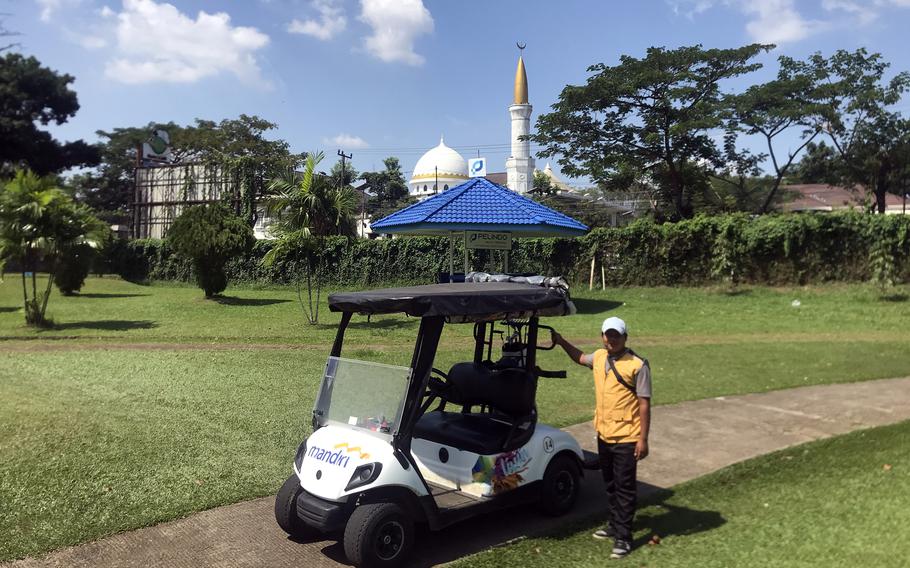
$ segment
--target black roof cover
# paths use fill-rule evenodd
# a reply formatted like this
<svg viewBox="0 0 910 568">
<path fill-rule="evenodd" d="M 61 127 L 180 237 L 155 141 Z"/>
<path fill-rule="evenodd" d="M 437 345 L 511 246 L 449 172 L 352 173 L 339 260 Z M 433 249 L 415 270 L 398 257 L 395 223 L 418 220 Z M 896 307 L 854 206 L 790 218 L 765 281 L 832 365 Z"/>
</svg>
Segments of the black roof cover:
<svg viewBox="0 0 910 568">
<path fill-rule="evenodd" d="M 486 282 L 482 283 L 456 283 L 380 289 L 358 292 L 330 294 L 329 305 L 332 311 L 354 312 L 365 314 L 402 313 L 418 317 L 437 316 L 461 316 L 465 320 L 499 319 L 507 317 L 558 316 L 574 313 L 574 308 L 565 290 L 561 288 L 509 282 Z"/>
</svg>

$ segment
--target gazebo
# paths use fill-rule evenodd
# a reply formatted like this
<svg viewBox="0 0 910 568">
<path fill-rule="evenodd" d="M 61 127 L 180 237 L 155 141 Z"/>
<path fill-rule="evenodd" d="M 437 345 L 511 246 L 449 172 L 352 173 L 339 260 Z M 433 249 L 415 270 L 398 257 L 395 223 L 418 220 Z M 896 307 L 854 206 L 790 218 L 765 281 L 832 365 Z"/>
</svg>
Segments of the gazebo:
<svg viewBox="0 0 910 568">
<path fill-rule="evenodd" d="M 468 273 L 468 249 L 492 249 L 505 251 L 504 272 L 508 272 L 508 252 L 511 248 L 511 237 L 545 237 L 550 236 L 573 237 L 583 235 L 589 228 L 574 219 L 486 179 L 478 177 L 394 213 L 372 224 L 371 229 L 375 232 L 389 234 L 446 236 L 450 237 L 449 260 L 449 274 L 454 272 L 454 244 L 456 238 L 463 238 L 465 246 L 464 273 Z"/>
</svg>

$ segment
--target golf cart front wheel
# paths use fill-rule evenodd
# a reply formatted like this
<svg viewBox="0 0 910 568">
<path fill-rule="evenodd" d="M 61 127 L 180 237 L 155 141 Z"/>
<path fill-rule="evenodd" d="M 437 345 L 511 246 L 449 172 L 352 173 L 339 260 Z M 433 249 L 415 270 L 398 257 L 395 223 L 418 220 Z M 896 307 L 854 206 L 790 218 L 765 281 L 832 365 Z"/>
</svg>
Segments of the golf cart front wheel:
<svg viewBox="0 0 910 568">
<path fill-rule="evenodd" d="M 397 505 L 390 503 L 379 503 L 359 506 L 355 509 L 346 526 L 344 536 L 344 547 L 347 558 L 354 565 L 360 567 L 386 567 L 401 566 L 406 563 L 414 544 L 414 524 L 409 515 Z"/>
<path fill-rule="evenodd" d="M 577 465 L 573 459 L 565 455 L 558 455 L 548 465 L 542 481 L 541 500 L 541 507 L 548 515 L 559 516 L 570 511 L 577 500 L 580 490 L 580 478 Z"/>
<path fill-rule="evenodd" d="M 275 508 L 275 516 L 278 524 L 289 536 L 299 539 L 303 539 L 311 535 L 315 534 L 316 530 L 307 525 L 298 517 L 296 504 L 297 500 L 302 491 L 299 479 L 296 474 L 290 476 L 281 487 L 276 497 Z"/>
</svg>

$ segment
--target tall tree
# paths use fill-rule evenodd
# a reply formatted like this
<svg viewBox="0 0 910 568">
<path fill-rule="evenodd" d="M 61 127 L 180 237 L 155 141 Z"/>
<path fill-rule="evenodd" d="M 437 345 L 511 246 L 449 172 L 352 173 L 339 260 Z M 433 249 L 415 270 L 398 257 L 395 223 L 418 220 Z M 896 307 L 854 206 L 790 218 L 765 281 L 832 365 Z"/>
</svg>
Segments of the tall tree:
<svg viewBox="0 0 910 568">
<path fill-rule="evenodd" d="M 342 169 L 343 162 L 340 158 L 332 167 L 329 174 L 332 184 L 337 187 L 346 186 L 350 186 L 360 177 L 360 173 L 352 166 L 350 162 L 345 161 Z"/>
<path fill-rule="evenodd" d="M 715 209 L 722 212 L 741 211 L 753 211 L 758 210 L 765 199 L 765 192 L 761 183 L 756 183 L 761 170 L 759 164 L 768 156 L 763 153 L 754 153 L 747 148 L 741 149 L 737 147 L 738 132 L 736 128 L 729 127 L 724 137 L 722 166 L 711 173 L 710 192 L 715 197 L 714 201 Z"/>
<path fill-rule="evenodd" d="M 379 216 L 401 207 L 408 198 L 408 188 L 397 157 L 388 157 L 383 160 L 384 169 L 377 172 L 365 172 L 361 175 L 373 196 L 375 201 L 371 205 L 372 213 Z"/>
<path fill-rule="evenodd" d="M 792 183 L 815 184 L 829 184 L 833 185 L 839 183 L 842 176 L 842 165 L 839 154 L 833 147 L 828 145 L 823 140 L 817 144 L 811 142 L 807 145 L 802 158 L 788 175 L 788 180 Z"/>
<path fill-rule="evenodd" d="M 751 86 L 742 94 L 731 96 L 732 115 L 728 122 L 728 132 L 742 131 L 747 134 L 763 138 L 768 152 L 757 156 L 761 162 L 767 158 L 772 169 L 770 186 L 757 212 L 766 213 L 774 201 L 781 184 L 804 149 L 822 134 L 823 126 L 827 119 L 829 107 L 819 99 L 819 76 L 789 57 L 781 56 L 779 60 L 780 65 L 777 77 L 767 83 Z M 800 137 L 796 147 L 783 153 L 778 143 L 782 135 L 798 129 Z M 731 150 L 727 147 L 727 154 L 732 155 Z"/>
<path fill-rule="evenodd" d="M 543 172 L 539 170 L 535 170 L 533 174 L 533 187 L 529 193 L 531 193 L 537 196 L 552 196 L 558 194 L 558 189 L 552 182 L 551 178 Z"/>
<path fill-rule="evenodd" d="M 275 220 L 275 231 L 279 234 L 286 234 L 303 232 L 309 235 L 319 237 L 334 235 L 353 235 L 352 215 L 355 208 L 355 200 L 352 190 L 348 187 L 337 187 L 332 185 L 330 177 L 318 174 L 315 169 L 325 156 L 322 152 L 307 155 L 303 176 L 289 175 L 273 179 L 269 186 L 268 214 Z"/>
<path fill-rule="evenodd" d="M 593 65 L 588 70 L 592 75 L 583 86 L 570 85 L 564 88 L 552 112 L 538 117 L 537 133 L 529 138 L 543 145 L 540 157 L 557 157 L 564 173 L 574 177 L 588 176 L 600 185 L 612 189 L 626 189 L 636 183 L 658 183 L 672 217 L 679 218 L 692 216 L 692 197 L 703 184 L 702 174 L 689 177 L 686 172 L 702 169 L 704 163 L 716 163 L 721 159 L 709 132 L 722 126 L 729 103 L 721 91 L 720 82 L 751 72 L 761 66 L 751 60 L 773 46 L 754 44 L 734 49 L 704 49 L 699 45 L 672 50 L 651 47 L 643 60 L 623 55 L 618 66 Z"/>
<path fill-rule="evenodd" d="M 271 229 L 276 238 L 275 246 L 263 257 L 262 264 L 268 267 L 278 262 L 293 262 L 303 267 L 308 299 L 307 304 L 303 302 L 299 277 L 297 283 L 298 300 L 310 323 L 317 324 L 321 289 L 322 260 L 323 238 L 331 235 L 355 235 L 353 216 L 356 205 L 353 192 L 349 186 L 334 186 L 330 177 L 317 173 L 317 168 L 324 156 L 322 152 L 307 154 L 303 175 L 274 179 L 270 185 L 271 198 L 268 203 L 267 212 L 276 221 Z M 313 295 L 315 282 L 315 302 Z"/>
<path fill-rule="evenodd" d="M 41 175 L 61 171 L 76 166 L 93 166 L 99 163 L 98 149 L 81 140 L 64 143 L 58 142 L 46 131 L 39 129 L 38 125 L 62 124 L 75 115 L 79 108 L 76 93 L 69 88 L 74 79 L 71 75 L 58 73 L 41 65 L 35 57 L 25 57 L 18 53 L 8 53 L 0 57 L 0 173 L 8 174 L 20 167 L 26 167 Z"/>
<path fill-rule="evenodd" d="M 819 85 L 816 95 L 817 102 L 827 107 L 823 129 L 843 161 L 843 183 L 849 185 L 860 184 L 873 190 L 875 198 L 875 209 L 882 214 L 885 210 L 885 199 L 907 128 L 906 120 L 890 108 L 899 101 L 910 86 L 910 72 L 900 72 L 887 81 L 884 76 L 890 65 L 877 53 L 870 54 L 862 48 L 852 52 L 840 49 L 828 58 L 816 52 L 805 61 L 793 61 L 792 65 L 798 72 L 816 76 Z"/>
</svg>

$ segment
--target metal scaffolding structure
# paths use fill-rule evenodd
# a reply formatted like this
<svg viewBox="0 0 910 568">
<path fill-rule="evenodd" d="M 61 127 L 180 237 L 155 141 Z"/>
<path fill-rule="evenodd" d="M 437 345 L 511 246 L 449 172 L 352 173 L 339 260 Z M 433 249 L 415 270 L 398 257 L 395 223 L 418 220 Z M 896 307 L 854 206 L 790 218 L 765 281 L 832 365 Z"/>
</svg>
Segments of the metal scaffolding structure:
<svg viewBox="0 0 910 568">
<path fill-rule="evenodd" d="M 184 208 L 193 205 L 220 202 L 228 203 L 238 216 L 244 209 L 243 184 L 250 184 L 253 214 L 257 233 L 264 231 L 264 221 L 261 209 L 256 202 L 264 195 L 266 180 L 264 175 L 255 175 L 242 180 L 237 173 L 225 172 L 221 166 L 201 163 L 167 164 L 137 167 L 134 173 L 134 198 L 132 204 L 130 233 L 132 238 L 164 238 L 169 227 Z"/>
</svg>

